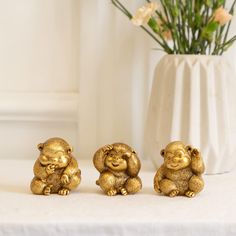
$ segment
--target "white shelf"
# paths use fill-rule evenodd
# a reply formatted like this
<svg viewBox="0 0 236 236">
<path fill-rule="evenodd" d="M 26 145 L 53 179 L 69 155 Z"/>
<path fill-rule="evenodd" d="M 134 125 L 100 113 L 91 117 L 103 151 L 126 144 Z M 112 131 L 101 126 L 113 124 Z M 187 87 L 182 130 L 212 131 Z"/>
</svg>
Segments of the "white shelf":
<svg viewBox="0 0 236 236">
<path fill-rule="evenodd" d="M 155 170 L 144 165 L 140 173 L 143 183 L 143 189 L 140 193 L 130 196 L 122 196 L 108 197 L 103 194 L 99 187 L 94 184 L 99 174 L 93 166 L 92 162 L 82 161 L 79 162 L 82 173 L 82 182 L 78 189 L 65 198 L 59 195 L 43 196 L 39 196 L 31 194 L 29 187 L 30 182 L 33 176 L 32 169 L 34 161 L 16 161 L 0 160 L 0 235 L 8 236 L 9 235 L 42 235 L 47 236 L 82 235 L 127 235 L 131 236 L 158 235 L 189 235 L 193 236 L 206 235 L 226 235 L 228 236 L 236 234 L 236 171 L 228 174 L 209 176 L 205 176 L 206 185 L 205 190 L 192 200 L 185 197 L 177 197 L 173 199 L 163 196 L 157 195 L 154 191 L 152 186 Z"/>
<path fill-rule="evenodd" d="M 14 92 L 10 93 L 0 93 L 0 121 L 72 121 L 77 122 L 78 118 L 78 93 L 42 93 L 35 93 L 25 92 L 27 93 L 19 92 Z"/>
</svg>

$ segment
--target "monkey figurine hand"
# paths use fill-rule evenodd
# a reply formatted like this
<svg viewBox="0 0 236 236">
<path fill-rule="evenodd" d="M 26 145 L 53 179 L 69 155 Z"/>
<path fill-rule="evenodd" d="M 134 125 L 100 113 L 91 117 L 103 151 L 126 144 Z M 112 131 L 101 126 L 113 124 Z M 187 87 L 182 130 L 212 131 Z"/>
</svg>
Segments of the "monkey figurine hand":
<svg viewBox="0 0 236 236">
<path fill-rule="evenodd" d="M 81 178 L 81 172 L 78 168 L 77 160 L 71 155 L 72 149 L 68 143 L 64 140 L 60 138 L 52 138 L 43 143 L 39 143 L 38 147 L 40 154 L 37 160 L 34 165 L 34 177 L 31 183 L 31 191 L 35 194 L 50 195 L 50 193 L 57 193 L 60 195 L 68 195 L 70 191 L 75 188 L 80 184 Z"/>
<path fill-rule="evenodd" d="M 163 193 L 171 197 L 174 197 L 178 195 L 184 195 L 188 197 L 193 197 L 203 189 L 204 185 L 203 180 L 201 176 L 205 169 L 203 161 L 200 154 L 198 150 L 189 146 L 185 146 L 181 141 L 175 141 L 177 142 L 172 142 L 166 146 L 166 148 L 161 151 L 161 154 L 164 158 L 164 163 L 158 170 L 154 178 L 154 187 L 155 191 L 159 193 Z"/>
<path fill-rule="evenodd" d="M 142 184 L 141 180 L 138 176 L 139 171 L 141 166 L 140 161 L 136 153 L 132 148 L 125 144 L 121 143 L 114 143 L 116 144 L 108 145 L 99 149 L 95 154 L 93 159 L 94 165 L 100 173 L 100 177 L 95 183 L 100 186 L 105 193 L 110 196 L 113 196 L 119 193 L 123 195 L 132 194 L 136 193 L 142 188 Z"/>
</svg>

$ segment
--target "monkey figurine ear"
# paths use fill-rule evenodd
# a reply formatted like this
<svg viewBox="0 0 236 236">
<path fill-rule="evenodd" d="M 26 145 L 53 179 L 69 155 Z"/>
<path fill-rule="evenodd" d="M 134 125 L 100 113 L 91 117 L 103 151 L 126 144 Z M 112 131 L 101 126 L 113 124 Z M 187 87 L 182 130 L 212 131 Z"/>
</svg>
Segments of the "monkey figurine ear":
<svg viewBox="0 0 236 236">
<path fill-rule="evenodd" d="M 141 164 L 139 159 L 136 153 L 137 152 L 132 151 L 130 156 L 128 156 L 127 161 L 127 172 L 130 177 L 136 177 L 138 174 L 141 167 Z"/>
<path fill-rule="evenodd" d="M 186 151 L 191 155 L 193 148 L 189 145 L 186 146 Z"/>
<path fill-rule="evenodd" d="M 37 145 L 37 146 L 40 152 L 41 150 L 42 152 L 44 145 L 44 143 L 41 143 Z"/>
<path fill-rule="evenodd" d="M 105 170 L 105 166 L 106 152 L 105 153 L 103 149 L 105 148 L 99 148 L 101 149 L 97 150 L 95 154 L 94 153 L 93 161 L 95 168 L 101 173 Z"/>
<path fill-rule="evenodd" d="M 195 156 L 199 156 L 200 154 L 199 150 L 195 148 L 192 150 L 192 155 Z"/>
<path fill-rule="evenodd" d="M 163 158 L 165 154 L 165 149 L 162 149 L 160 153 Z"/>
<path fill-rule="evenodd" d="M 69 154 L 73 152 L 73 147 L 69 146 L 67 152 Z"/>
</svg>

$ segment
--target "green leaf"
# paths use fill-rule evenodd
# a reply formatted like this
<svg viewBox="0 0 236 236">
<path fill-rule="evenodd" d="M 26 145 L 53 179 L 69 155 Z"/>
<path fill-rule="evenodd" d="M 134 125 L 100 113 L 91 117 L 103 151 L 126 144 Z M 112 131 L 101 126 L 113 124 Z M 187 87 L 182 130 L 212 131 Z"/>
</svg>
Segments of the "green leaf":
<svg viewBox="0 0 236 236">
<path fill-rule="evenodd" d="M 191 50 L 193 54 L 198 54 L 200 51 L 200 42 L 199 41 L 195 41 L 192 43 L 192 47 Z"/>
<path fill-rule="evenodd" d="M 213 6 L 213 0 L 206 0 L 205 4 L 206 4 L 207 7 L 212 8 Z"/>
<path fill-rule="evenodd" d="M 156 20 L 155 20 L 152 16 L 148 22 L 149 27 L 156 33 L 158 33 L 160 30 Z"/>
<path fill-rule="evenodd" d="M 217 22 L 211 21 L 205 28 L 207 31 L 212 32 L 216 31 L 219 26 L 219 23 Z"/>
<path fill-rule="evenodd" d="M 226 0 L 217 0 L 216 3 L 217 8 L 223 5 L 224 5 L 225 1 Z"/>
<path fill-rule="evenodd" d="M 173 16 L 178 17 L 179 13 L 179 10 L 177 6 L 173 6 L 172 8 L 172 12 Z"/>
<path fill-rule="evenodd" d="M 212 8 L 213 11 L 219 8 L 220 7 L 225 5 L 225 0 L 218 0 L 214 1 Z"/>
<path fill-rule="evenodd" d="M 202 20 L 202 16 L 200 14 L 196 14 L 195 16 L 195 20 L 194 23 L 196 24 L 194 24 L 196 28 L 201 28 Z"/>
<path fill-rule="evenodd" d="M 212 40 L 213 34 L 217 29 L 219 27 L 219 23 L 212 21 L 207 25 L 207 26 L 203 28 L 201 36 L 203 36 L 201 37 L 211 42 Z"/>
<path fill-rule="evenodd" d="M 167 5 L 169 7 L 171 5 L 171 1 L 169 0 L 164 0 L 165 5 Z"/>
</svg>

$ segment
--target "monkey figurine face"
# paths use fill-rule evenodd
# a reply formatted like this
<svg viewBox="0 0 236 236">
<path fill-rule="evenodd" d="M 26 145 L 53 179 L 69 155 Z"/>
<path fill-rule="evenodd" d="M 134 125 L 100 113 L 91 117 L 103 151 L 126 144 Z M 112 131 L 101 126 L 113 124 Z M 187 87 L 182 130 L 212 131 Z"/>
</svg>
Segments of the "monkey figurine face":
<svg viewBox="0 0 236 236">
<path fill-rule="evenodd" d="M 38 145 L 38 147 L 40 154 L 34 166 L 34 177 L 31 183 L 31 190 L 34 194 L 38 194 L 49 195 L 52 193 L 57 193 L 61 195 L 68 195 L 70 191 L 78 186 L 80 182 L 81 178 L 81 173 L 78 167 L 76 159 L 71 155 L 72 149 L 68 143 L 64 140 L 60 138 L 51 138 L 45 142 Z"/>
<path fill-rule="evenodd" d="M 185 168 L 190 165 L 191 161 L 191 157 L 189 153 L 190 149 L 190 147 L 188 146 L 186 146 L 182 143 L 172 142 L 174 143 L 170 143 L 166 148 L 161 151 L 161 154 L 164 158 L 164 162 L 166 167 L 173 170 L 179 170 Z"/>
<path fill-rule="evenodd" d="M 155 191 L 159 193 L 163 193 L 167 196 L 174 197 L 178 195 L 184 195 L 188 197 L 193 197 L 202 190 L 204 186 L 204 182 L 201 176 L 205 169 L 204 164 L 199 151 L 195 148 L 186 145 L 180 141 L 175 141 L 167 145 L 166 148 L 161 151 L 161 154 L 164 158 L 164 162 L 162 166 L 158 169 L 156 174 L 154 178 L 154 187 Z"/>
<path fill-rule="evenodd" d="M 122 155 L 124 154 L 122 153 L 118 153 L 114 150 L 111 150 L 107 155 L 107 157 L 105 159 L 105 166 L 114 171 L 123 171 L 127 169 L 128 165 L 127 166 L 127 162 L 124 158 L 126 157 Z"/>
<path fill-rule="evenodd" d="M 97 183 L 106 194 L 110 196 L 113 196 L 119 193 L 123 195 L 132 194 L 137 193 L 142 187 L 141 179 L 137 176 L 141 166 L 140 161 L 136 153 L 132 148 L 125 144 L 121 143 L 113 143 L 115 144 L 105 146 L 99 149 L 95 154 L 93 160 L 96 169 L 100 172 L 100 176 L 96 183 Z"/>
<path fill-rule="evenodd" d="M 54 141 L 56 140 L 48 142 L 47 142 L 43 144 L 42 143 L 38 145 L 38 150 L 39 148 L 40 152 L 39 160 L 42 165 L 54 165 L 56 169 L 57 168 L 61 168 L 66 167 L 69 163 L 71 159 L 70 152 L 71 154 L 72 148 L 67 144 L 62 142 Z"/>
</svg>

